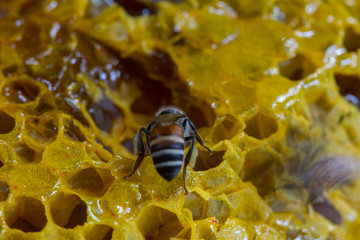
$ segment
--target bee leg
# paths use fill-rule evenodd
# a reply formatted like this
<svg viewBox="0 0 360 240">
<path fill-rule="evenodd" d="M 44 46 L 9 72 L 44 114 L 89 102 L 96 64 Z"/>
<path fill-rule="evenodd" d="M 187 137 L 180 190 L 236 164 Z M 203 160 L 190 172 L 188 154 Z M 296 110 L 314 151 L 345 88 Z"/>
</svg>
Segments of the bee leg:
<svg viewBox="0 0 360 240">
<path fill-rule="evenodd" d="M 143 154 L 139 154 L 139 155 L 133 167 L 133 169 L 131 173 L 129 175 L 125 176 L 124 177 L 125 180 L 133 175 L 138 168 L 141 164 L 143 159 L 144 159 L 145 155 Z"/>
<path fill-rule="evenodd" d="M 192 129 L 197 140 L 200 144 L 202 146 L 208 150 L 211 155 L 212 153 L 212 152 L 204 143 L 202 139 L 199 134 L 198 134 L 196 129 L 193 123 L 188 119 L 187 118 L 184 122 L 189 124 L 190 128 Z"/>
<path fill-rule="evenodd" d="M 145 148 L 144 143 L 142 137 L 142 133 L 143 131 L 146 135 L 147 145 L 149 141 L 148 140 L 150 132 L 149 130 L 144 128 L 145 127 L 141 127 L 137 134 L 136 138 L 137 150 L 139 153 L 138 152 L 138 157 L 135 163 L 132 171 L 130 175 L 124 176 L 124 179 L 128 179 L 127 178 L 132 176 L 138 168 L 142 162 L 145 156 Z"/>
<path fill-rule="evenodd" d="M 139 152 L 139 156 L 141 154 L 145 155 L 145 146 L 143 141 L 142 132 L 144 132 L 146 137 L 146 144 L 150 143 L 149 142 L 149 138 L 150 132 L 149 130 L 144 128 L 145 127 L 141 127 L 136 137 L 137 147 L 137 151 Z"/>
<path fill-rule="evenodd" d="M 191 159 L 192 154 L 195 143 L 195 136 L 185 137 L 185 141 L 191 141 L 189 150 L 185 158 L 185 162 L 183 170 L 183 181 L 185 193 L 187 196 L 188 192 L 186 186 L 186 168 L 189 163 Z"/>
<path fill-rule="evenodd" d="M 200 144 L 202 146 L 209 151 L 210 154 L 212 154 L 211 148 L 210 150 L 204 143 L 200 136 L 197 132 L 194 132 L 194 134 L 196 137 L 196 138 Z"/>
</svg>

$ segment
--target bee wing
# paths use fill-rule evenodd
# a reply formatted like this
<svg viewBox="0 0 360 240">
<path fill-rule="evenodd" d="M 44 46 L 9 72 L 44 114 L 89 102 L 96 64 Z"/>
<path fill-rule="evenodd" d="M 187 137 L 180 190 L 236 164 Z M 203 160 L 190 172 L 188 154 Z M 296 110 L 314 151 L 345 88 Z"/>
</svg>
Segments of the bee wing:
<svg viewBox="0 0 360 240">
<path fill-rule="evenodd" d="M 320 189 L 327 189 L 337 187 L 355 181 L 359 177 L 357 173 L 360 169 L 360 161 L 356 157 L 352 156 L 329 155 L 318 160 L 311 168 L 307 173 L 307 186 L 310 193 L 316 191 Z"/>
<path fill-rule="evenodd" d="M 198 150 L 197 150 L 196 146 L 194 146 L 191 158 L 190 159 L 189 166 L 192 168 L 194 168 L 198 154 Z"/>
</svg>

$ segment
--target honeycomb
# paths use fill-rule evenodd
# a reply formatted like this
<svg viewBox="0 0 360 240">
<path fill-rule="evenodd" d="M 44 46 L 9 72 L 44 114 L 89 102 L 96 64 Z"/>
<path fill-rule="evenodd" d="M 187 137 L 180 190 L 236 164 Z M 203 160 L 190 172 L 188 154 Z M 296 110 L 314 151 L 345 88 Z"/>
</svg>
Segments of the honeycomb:
<svg viewBox="0 0 360 240">
<path fill-rule="evenodd" d="M 0 0 L 0 239 L 84 239 L 89 240 L 130 239 L 356 239 L 360 234 L 360 181 L 357 176 L 360 169 L 360 75 L 359 70 L 360 26 L 360 1 L 286 0 L 273 1 L 229 0 L 188 0 L 166 1 L 144 0 L 129 1 L 61 0 Z M 196 163 L 187 169 L 186 186 L 190 194 L 184 195 L 182 174 L 169 183 L 158 175 L 150 157 L 146 157 L 137 172 L 125 181 L 123 177 L 130 173 L 136 158 L 133 153 L 133 139 L 138 129 L 148 124 L 159 107 L 172 104 L 183 109 L 194 123 L 205 142 L 213 151 L 212 155 L 198 145 Z"/>
</svg>

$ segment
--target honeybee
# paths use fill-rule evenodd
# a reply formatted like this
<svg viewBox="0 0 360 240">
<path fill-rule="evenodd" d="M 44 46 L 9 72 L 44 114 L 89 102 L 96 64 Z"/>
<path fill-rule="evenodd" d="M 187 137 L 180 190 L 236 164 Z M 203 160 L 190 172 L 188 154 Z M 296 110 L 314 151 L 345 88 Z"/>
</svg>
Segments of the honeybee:
<svg viewBox="0 0 360 240">
<path fill-rule="evenodd" d="M 308 195 L 306 200 L 306 204 L 310 204 L 314 210 L 334 224 L 341 225 L 342 221 L 342 217 L 341 213 L 326 196 L 326 193 L 353 183 L 359 178 L 360 162 L 354 151 L 345 152 L 341 153 L 337 148 L 338 142 L 333 141 L 327 134 L 328 130 L 324 130 L 327 126 L 322 123 L 322 128 L 315 125 L 305 131 L 298 122 L 296 118 L 290 117 L 287 132 L 287 145 L 291 150 L 286 153 L 287 159 L 283 165 L 283 176 L 279 182 L 285 190 L 284 192 L 288 191 L 278 202 L 287 203 L 286 197 L 289 196 L 294 189 L 305 189 Z M 275 211 L 282 211 L 290 205 L 285 204 L 281 205 L 273 204 L 276 208 Z M 322 135 L 317 135 L 318 131 L 322 131 Z M 320 120 L 316 118 L 315 122 Z M 293 201 L 290 197 L 287 199 Z M 301 203 L 301 197 L 298 202 Z"/>
<path fill-rule="evenodd" d="M 211 153 L 211 151 L 204 143 L 197 131 L 194 125 L 182 110 L 172 106 L 160 108 L 153 119 L 147 127 L 148 128 L 141 127 L 136 136 L 134 142 L 134 151 L 138 156 L 131 173 L 123 178 L 126 179 L 134 174 L 140 165 L 145 156 L 151 155 L 156 169 L 160 176 L 169 181 L 175 178 L 183 166 L 183 178 L 185 194 L 188 193 L 185 182 L 186 172 L 186 168 L 190 161 L 196 140 Z M 189 150 L 184 160 L 185 151 L 184 153 L 186 143 L 190 143 Z M 146 142 L 143 141 L 143 132 L 145 135 Z"/>
</svg>

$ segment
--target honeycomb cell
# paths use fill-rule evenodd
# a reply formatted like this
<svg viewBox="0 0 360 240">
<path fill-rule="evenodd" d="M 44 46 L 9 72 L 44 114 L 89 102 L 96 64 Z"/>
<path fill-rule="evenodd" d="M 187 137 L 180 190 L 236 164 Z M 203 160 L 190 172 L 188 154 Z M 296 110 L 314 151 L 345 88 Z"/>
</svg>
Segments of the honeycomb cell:
<svg viewBox="0 0 360 240">
<path fill-rule="evenodd" d="M 208 201 L 204 212 L 206 217 L 214 217 L 218 220 L 220 224 L 223 224 L 230 215 L 231 211 L 231 207 L 224 196 L 217 196 L 212 198 Z"/>
<path fill-rule="evenodd" d="M 81 111 L 75 104 L 73 104 L 71 99 L 67 98 L 63 99 L 62 98 L 58 98 L 54 101 L 56 101 L 57 108 L 63 111 L 73 117 L 80 122 L 86 127 L 90 126 L 89 125 L 89 124 L 83 113 Z"/>
<path fill-rule="evenodd" d="M 163 105 L 167 105 L 171 103 L 172 94 L 170 89 L 161 82 L 149 79 L 140 83 L 139 86 L 143 93 L 142 95 L 135 99 L 131 106 L 131 110 L 136 113 L 140 113 L 145 114 L 151 116 L 157 111 L 159 107 Z"/>
<path fill-rule="evenodd" d="M 44 150 L 42 162 L 46 163 L 50 166 L 57 168 L 66 169 L 74 169 L 78 168 L 83 165 L 85 160 L 87 160 L 87 156 L 85 146 L 83 143 L 75 141 L 71 141 L 65 138 L 56 138 L 56 140 L 50 144 L 46 146 L 45 150 Z"/>
<path fill-rule="evenodd" d="M 10 116 L 6 113 L 0 110 L 0 134 L 6 134 L 10 132 L 14 129 L 15 125 L 15 120 L 14 118 Z"/>
<path fill-rule="evenodd" d="M 3 89 L 2 94 L 10 101 L 14 103 L 27 103 L 35 100 L 40 92 L 40 88 L 38 86 L 28 79 L 18 79 L 20 80 L 13 81 L 8 83 Z"/>
<path fill-rule="evenodd" d="M 163 82 L 168 85 L 173 84 L 180 85 L 181 88 L 185 85 L 181 82 L 178 82 L 178 75 L 176 65 L 173 60 L 169 53 L 164 51 L 160 49 L 154 49 L 149 56 L 138 56 L 137 59 L 141 64 L 145 71 L 140 74 L 144 77 L 147 76 L 143 73 L 147 72 L 153 79 L 157 79 Z"/>
<path fill-rule="evenodd" d="M 290 80 L 297 81 L 302 79 L 306 77 L 310 74 L 315 72 L 316 68 L 316 66 L 305 56 L 301 54 L 299 54 L 292 58 L 278 63 L 279 69 L 281 75 L 290 79 Z"/>
<path fill-rule="evenodd" d="M 213 127 L 211 133 L 213 142 L 218 142 L 226 139 L 230 139 L 239 133 L 244 126 L 239 121 L 239 120 L 234 117 L 230 115 L 223 115 L 225 116 L 218 117 L 216 122 Z"/>
<path fill-rule="evenodd" d="M 264 139 L 268 137 L 277 131 L 278 128 L 277 123 L 275 119 L 265 115 L 261 113 L 257 113 L 255 116 L 246 121 L 246 127 L 244 130 L 248 135 L 254 137 L 258 139 Z"/>
<path fill-rule="evenodd" d="M 130 2 L 126 0 L 116 0 L 114 1 L 120 5 L 120 6 L 124 7 L 126 11 L 130 14 L 134 16 L 147 15 L 148 15 L 155 12 L 155 9 L 147 5 L 146 5 L 141 1 L 139 1 L 135 0 Z"/>
<path fill-rule="evenodd" d="M 4 181 L 0 179 L 0 202 L 6 201 L 10 192 L 9 186 L 6 181 Z"/>
<path fill-rule="evenodd" d="M 213 218 L 208 218 L 195 221 L 194 220 L 195 230 L 195 239 L 199 239 L 214 240 L 218 239 L 217 236 L 217 232 L 218 222 L 216 218 L 212 217 Z"/>
<path fill-rule="evenodd" d="M 9 172 L 9 177 L 7 180 L 10 186 L 14 186 L 15 189 L 25 194 L 33 196 L 41 196 L 51 194 L 58 180 L 58 178 L 52 174 L 51 170 L 46 166 L 40 163 L 37 164 L 19 164 Z"/>
<path fill-rule="evenodd" d="M 34 109 L 34 115 L 38 115 L 38 116 L 56 109 L 55 103 L 50 93 L 49 92 L 45 92 L 47 93 L 43 94 L 37 103 L 36 107 Z"/>
<path fill-rule="evenodd" d="M 162 208 L 154 206 L 150 206 L 145 208 L 144 208 L 137 220 L 137 225 L 141 233 L 142 233 L 146 240 L 162 240 L 169 239 L 176 236 L 183 228 L 177 217 L 174 213 Z"/>
<path fill-rule="evenodd" d="M 79 225 L 83 225 L 87 220 L 87 204 L 76 195 L 72 194 L 67 194 L 60 192 L 53 196 L 50 202 L 50 213 L 53 220 L 55 224 L 61 227 L 65 228 L 70 229 L 74 228 Z"/>
<path fill-rule="evenodd" d="M 120 118 L 124 115 L 123 114 L 122 110 L 113 103 L 108 97 L 104 96 L 102 99 L 97 102 L 89 101 L 87 108 L 96 125 L 102 130 L 107 131 L 105 132 L 110 132 L 111 129 L 114 121 Z"/>
<path fill-rule="evenodd" d="M 151 56 L 138 58 L 135 65 L 138 68 L 144 69 L 139 76 L 138 88 L 144 93 L 137 97 L 131 106 L 131 110 L 135 112 L 145 114 L 151 116 L 157 111 L 159 107 L 166 105 L 174 105 L 181 108 L 193 122 L 197 128 L 205 126 L 211 126 L 215 119 L 215 114 L 210 104 L 202 99 L 198 99 L 192 95 L 189 91 L 188 85 L 183 82 L 179 81 L 179 78 L 176 65 L 171 57 L 168 53 L 158 50 L 152 52 Z M 147 76 L 142 72 L 148 72 Z"/>
<path fill-rule="evenodd" d="M 186 199 L 184 203 L 183 207 L 188 209 L 192 212 L 192 216 L 194 220 L 196 220 L 201 219 L 204 213 L 205 203 L 206 203 L 204 199 L 198 194 L 195 192 L 191 192 L 187 194 Z"/>
<path fill-rule="evenodd" d="M 114 178 L 111 174 L 110 170 L 106 169 L 102 169 L 92 167 L 83 169 L 76 172 L 67 182 L 70 188 L 80 193 L 88 195 L 100 197 L 105 194 L 109 186 L 112 182 Z"/>
<path fill-rule="evenodd" d="M 127 181 L 126 182 L 121 180 L 115 180 L 113 184 L 109 188 L 102 200 L 103 205 L 112 212 L 117 215 L 125 217 L 125 219 L 131 218 L 131 216 L 138 216 L 140 213 L 142 208 L 149 203 L 150 199 L 149 193 L 145 191 L 144 186 L 131 183 Z"/>
<path fill-rule="evenodd" d="M 78 34 L 78 43 L 70 63 L 71 70 L 75 72 L 80 72 L 92 79 L 95 83 L 101 82 L 105 83 L 112 91 L 119 89 L 125 79 L 133 78 L 133 72 L 136 72 L 137 67 L 132 66 L 133 62 L 128 58 L 121 58 L 118 53 L 108 46 L 99 42 L 95 41 L 84 34 Z M 78 91 L 73 93 L 71 97 L 76 97 L 80 96 L 83 97 L 85 89 L 81 86 Z"/>
<path fill-rule="evenodd" d="M 63 54 L 66 54 L 64 50 L 60 48 L 53 48 L 50 46 L 43 46 L 42 48 L 36 49 L 33 55 L 27 55 L 24 61 L 24 66 L 23 70 L 30 76 L 40 82 L 46 85 L 48 89 L 55 92 L 60 90 L 65 87 L 71 80 L 71 76 L 69 73 L 69 69 L 67 61 L 64 58 Z M 51 24 L 49 23 L 38 26 L 40 32 L 45 31 L 51 31 L 52 25 L 56 33 L 60 32 L 62 27 L 65 27 L 65 25 L 62 26 L 56 23 Z M 40 39 L 43 41 L 49 41 L 49 35 Z M 39 36 L 42 34 L 41 33 L 33 34 Z"/>
<path fill-rule="evenodd" d="M 44 228 L 47 223 L 47 219 L 45 213 L 45 208 L 42 202 L 34 198 L 26 197 L 22 196 L 16 198 L 14 202 L 10 203 L 6 209 L 5 207 L 5 219 L 6 223 L 10 228 L 19 229 L 24 232 L 39 232 Z"/>
<path fill-rule="evenodd" d="M 216 116 L 214 110 L 211 106 L 211 105 L 204 101 L 199 99 L 194 98 L 189 95 L 183 98 L 185 99 L 180 101 L 180 105 L 182 109 L 193 123 L 196 127 L 198 129 L 202 127 L 209 127 L 213 125 L 215 121 Z"/>
<path fill-rule="evenodd" d="M 188 176 L 189 181 L 193 187 L 200 187 L 205 190 L 212 195 L 216 196 L 224 193 L 233 191 L 243 184 L 242 183 L 237 173 L 232 170 L 228 161 L 223 161 L 220 165 L 214 168 L 210 169 L 206 171 L 190 172 L 189 177 Z M 229 181 L 235 184 L 228 185 Z"/>
<path fill-rule="evenodd" d="M 3 68 L 2 71 L 3 75 L 6 77 L 8 77 L 12 75 L 18 71 L 18 66 L 16 65 L 11 65 L 11 66 Z"/>
<path fill-rule="evenodd" d="M 25 144 L 19 143 L 14 146 L 13 149 L 17 156 L 25 163 L 36 163 L 40 162 L 42 157 L 41 154 L 36 153 L 36 152 L 27 145 Z"/>
<path fill-rule="evenodd" d="M 189 93 L 185 84 L 179 84 L 181 85 L 176 87 L 182 92 L 182 96 L 177 96 L 171 92 L 171 90 L 166 85 L 161 82 L 148 79 L 146 82 L 139 85 L 144 93 L 136 99 L 133 103 L 131 107 L 132 111 L 139 113 L 145 114 L 151 116 L 157 111 L 159 107 L 166 105 L 174 105 L 182 109 L 197 128 L 212 126 L 215 120 L 215 113 L 213 109 L 210 104 L 203 100 L 197 99 Z"/>
<path fill-rule="evenodd" d="M 40 117 L 36 117 L 32 119 L 27 119 L 27 123 L 25 127 L 24 135 L 39 143 L 40 144 L 48 144 L 55 140 L 56 137 L 58 133 L 57 123 L 57 117 L 52 114 L 44 114 Z"/>
<path fill-rule="evenodd" d="M 88 240 L 110 240 L 112 239 L 113 231 L 114 231 L 113 227 L 103 224 L 95 224 L 91 226 L 90 226 L 86 232 L 85 233 L 85 239 Z"/>
<path fill-rule="evenodd" d="M 213 151 L 212 154 L 209 154 L 209 152 L 205 150 L 206 151 L 199 151 L 198 157 L 197 157 L 195 165 L 193 169 L 196 171 L 205 171 L 212 168 L 216 167 L 223 161 L 223 157 L 225 153 L 225 151 Z"/>
<path fill-rule="evenodd" d="M 229 218 L 225 223 L 219 230 L 218 236 L 220 240 L 233 239 L 255 239 L 255 230 L 251 228 L 248 224 L 242 220 L 235 218 Z"/>
<path fill-rule="evenodd" d="M 356 52 L 360 47 L 360 33 L 353 28 L 355 27 L 347 27 L 345 31 L 345 34 L 343 42 L 344 47 L 346 48 L 348 52 Z"/>
<path fill-rule="evenodd" d="M 360 100 L 360 78 L 356 75 L 345 75 L 338 73 L 339 74 L 335 74 L 335 80 L 339 88 L 340 94 L 345 97 L 348 101 L 355 105 L 355 106 L 360 107 L 360 103 L 359 98 Z"/>
<path fill-rule="evenodd" d="M 236 217 L 240 219 L 249 220 L 266 221 L 269 217 L 271 213 L 271 209 L 263 199 L 256 192 L 255 188 L 249 187 L 235 192 L 231 193 L 227 195 L 228 199 L 231 204 L 231 208 L 234 212 Z"/>
<path fill-rule="evenodd" d="M 263 196 L 270 191 L 271 191 L 274 183 L 274 178 L 273 173 L 274 165 L 273 165 L 276 160 L 276 158 L 273 154 L 268 151 L 260 149 L 254 149 L 246 153 L 245 158 L 245 164 L 241 170 L 240 175 L 244 181 L 249 181 L 253 183 L 257 187 L 259 194 Z"/>
<path fill-rule="evenodd" d="M 84 134 L 77 124 L 73 124 L 75 123 L 72 121 L 70 123 L 66 124 L 66 128 L 65 133 L 66 134 L 73 140 L 82 142 L 87 140 Z"/>
</svg>

